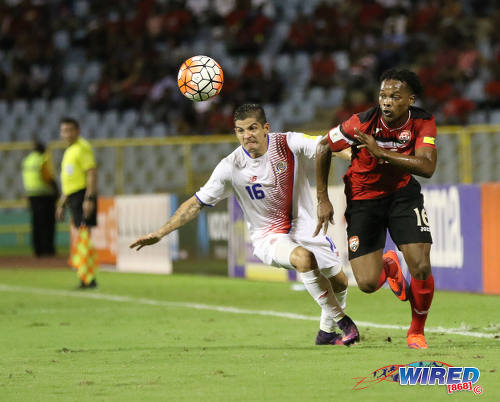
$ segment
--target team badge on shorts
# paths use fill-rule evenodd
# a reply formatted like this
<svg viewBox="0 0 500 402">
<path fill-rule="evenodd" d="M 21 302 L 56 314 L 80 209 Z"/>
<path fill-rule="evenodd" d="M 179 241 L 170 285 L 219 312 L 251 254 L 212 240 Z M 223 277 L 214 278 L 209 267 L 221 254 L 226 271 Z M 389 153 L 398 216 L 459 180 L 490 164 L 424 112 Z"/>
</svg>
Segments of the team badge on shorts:
<svg viewBox="0 0 500 402">
<path fill-rule="evenodd" d="M 348 244 L 349 242 L 349 247 L 352 252 L 356 252 L 359 247 L 359 237 L 357 236 L 351 236 L 349 239 Z"/>
<path fill-rule="evenodd" d="M 399 142 L 403 144 L 405 144 L 409 142 L 411 138 L 411 132 L 408 130 L 403 130 L 403 131 L 399 133 L 398 138 Z"/>
<path fill-rule="evenodd" d="M 281 173 L 285 171 L 286 171 L 287 167 L 287 162 L 285 161 L 280 161 L 276 163 L 275 168 L 277 172 L 277 173 Z"/>
</svg>

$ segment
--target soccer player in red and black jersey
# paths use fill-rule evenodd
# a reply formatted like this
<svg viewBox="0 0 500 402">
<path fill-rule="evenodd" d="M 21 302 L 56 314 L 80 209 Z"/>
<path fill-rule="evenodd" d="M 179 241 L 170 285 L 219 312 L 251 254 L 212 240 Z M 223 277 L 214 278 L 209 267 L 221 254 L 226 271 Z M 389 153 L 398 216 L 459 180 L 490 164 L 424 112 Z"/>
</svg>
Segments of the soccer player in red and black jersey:
<svg viewBox="0 0 500 402">
<path fill-rule="evenodd" d="M 436 168 L 437 154 L 435 143 L 436 129 L 434 117 L 425 110 L 412 106 L 423 89 L 419 79 L 412 71 L 392 69 L 382 73 L 378 106 L 354 115 L 330 131 L 318 145 L 316 161 L 318 216 L 317 234 L 323 228 L 325 232 L 329 222 L 333 223 L 333 207 L 328 197 L 327 186 L 332 152 L 337 152 L 350 147 L 352 152 L 351 164 L 344 178 L 347 201 L 346 216 L 350 263 L 359 287 L 364 292 L 371 293 L 380 288 L 386 280 L 399 300 L 409 300 L 412 308 L 412 320 L 407 336 L 408 347 L 418 349 L 426 349 L 427 345 L 424 335 L 424 326 L 434 293 L 434 283 L 430 263 L 430 251 L 432 240 L 419 183 L 413 178 L 412 174 L 429 178 Z M 410 285 L 405 280 L 396 253 L 391 250 L 383 254 L 387 229 L 407 262 L 411 276 Z"/>
</svg>

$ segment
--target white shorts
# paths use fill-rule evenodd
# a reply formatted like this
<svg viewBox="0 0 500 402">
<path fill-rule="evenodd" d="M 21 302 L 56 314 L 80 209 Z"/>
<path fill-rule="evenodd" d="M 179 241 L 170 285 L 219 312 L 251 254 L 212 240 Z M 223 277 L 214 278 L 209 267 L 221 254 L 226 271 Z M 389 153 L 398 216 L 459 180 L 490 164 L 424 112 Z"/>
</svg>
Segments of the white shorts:
<svg viewBox="0 0 500 402">
<path fill-rule="evenodd" d="M 335 275 L 340 272 L 341 268 L 340 256 L 333 243 L 329 238 L 324 236 L 295 238 L 289 234 L 276 234 L 274 235 L 269 235 L 262 239 L 254 243 L 254 255 L 261 260 L 265 264 L 288 269 L 295 269 L 290 262 L 290 256 L 292 252 L 296 247 L 301 246 L 314 254 L 319 269 L 334 267 L 331 275 Z"/>
</svg>

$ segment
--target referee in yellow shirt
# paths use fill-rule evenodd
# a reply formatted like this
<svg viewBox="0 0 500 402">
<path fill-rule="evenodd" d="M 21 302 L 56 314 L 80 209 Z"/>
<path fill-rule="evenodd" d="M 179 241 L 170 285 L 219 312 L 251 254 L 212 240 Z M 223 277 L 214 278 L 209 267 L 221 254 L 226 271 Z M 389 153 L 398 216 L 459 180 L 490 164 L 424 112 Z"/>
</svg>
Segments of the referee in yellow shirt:
<svg viewBox="0 0 500 402">
<path fill-rule="evenodd" d="M 88 141 L 80 137 L 80 130 L 78 121 L 72 118 L 67 117 L 60 120 L 60 135 L 62 139 L 67 145 L 61 164 L 61 175 L 62 195 L 57 203 L 56 214 L 56 218 L 61 221 L 64 217 L 64 208 L 68 205 L 73 223 L 77 228 L 84 224 L 89 228 L 97 225 L 97 169 L 94 155 L 91 147 Z M 80 282 L 80 288 L 95 288 L 97 285 L 94 272 L 79 272 Z"/>
</svg>

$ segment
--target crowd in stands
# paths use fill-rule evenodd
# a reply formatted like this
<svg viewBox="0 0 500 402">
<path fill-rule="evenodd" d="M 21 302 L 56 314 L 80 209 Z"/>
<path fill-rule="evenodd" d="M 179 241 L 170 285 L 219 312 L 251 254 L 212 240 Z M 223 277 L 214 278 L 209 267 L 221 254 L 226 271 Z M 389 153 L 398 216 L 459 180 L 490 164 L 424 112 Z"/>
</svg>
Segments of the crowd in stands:
<svg viewBox="0 0 500 402">
<path fill-rule="evenodd" d="M 464 124 L 490 121 L 490 112 L 500 108 L 500 44 L 496 30 L 500 23 L 500 10 L 495 0 L 349 0 L 308 0 L 127 0 L 105 1 L 77 0 L 5 0 L 0 3 L 0 99 L 5 101 L 68 98 L 80 94 L 86 97 L 89 108 L 99 112 L 137 110 L 143 123 L 162 121 L 170 134 L 229 133 L 232 126 L 231 116 L 234 105 L 252 100 L 270 106 L 272 117 L 284 119 L 284 125 L 294 121 L 280 115 L 281 111 L 300 109 L 316 88 L 321 89 L 313 107 L 331 109 L 331 124 L 340 122 L 351 114 L 365 109 L 376 101 L 379 76 L 386 68 L 405 65 L 416 71 L 425 85 L 425 93 L 420 103 L 435 114 L 439 124 Z M 224 69 L 225 79 L 222 95 L 209 102 L 194 103 L 182 98 L 176 83 L 177 72 L 182 61 L 196 54 L 206 54 L 216 59 Z M 321 95 L 335 94 L 322 104 Z M 292 106 L 283 109 L 283 104 L 291 102 Z"/>
</svg>

